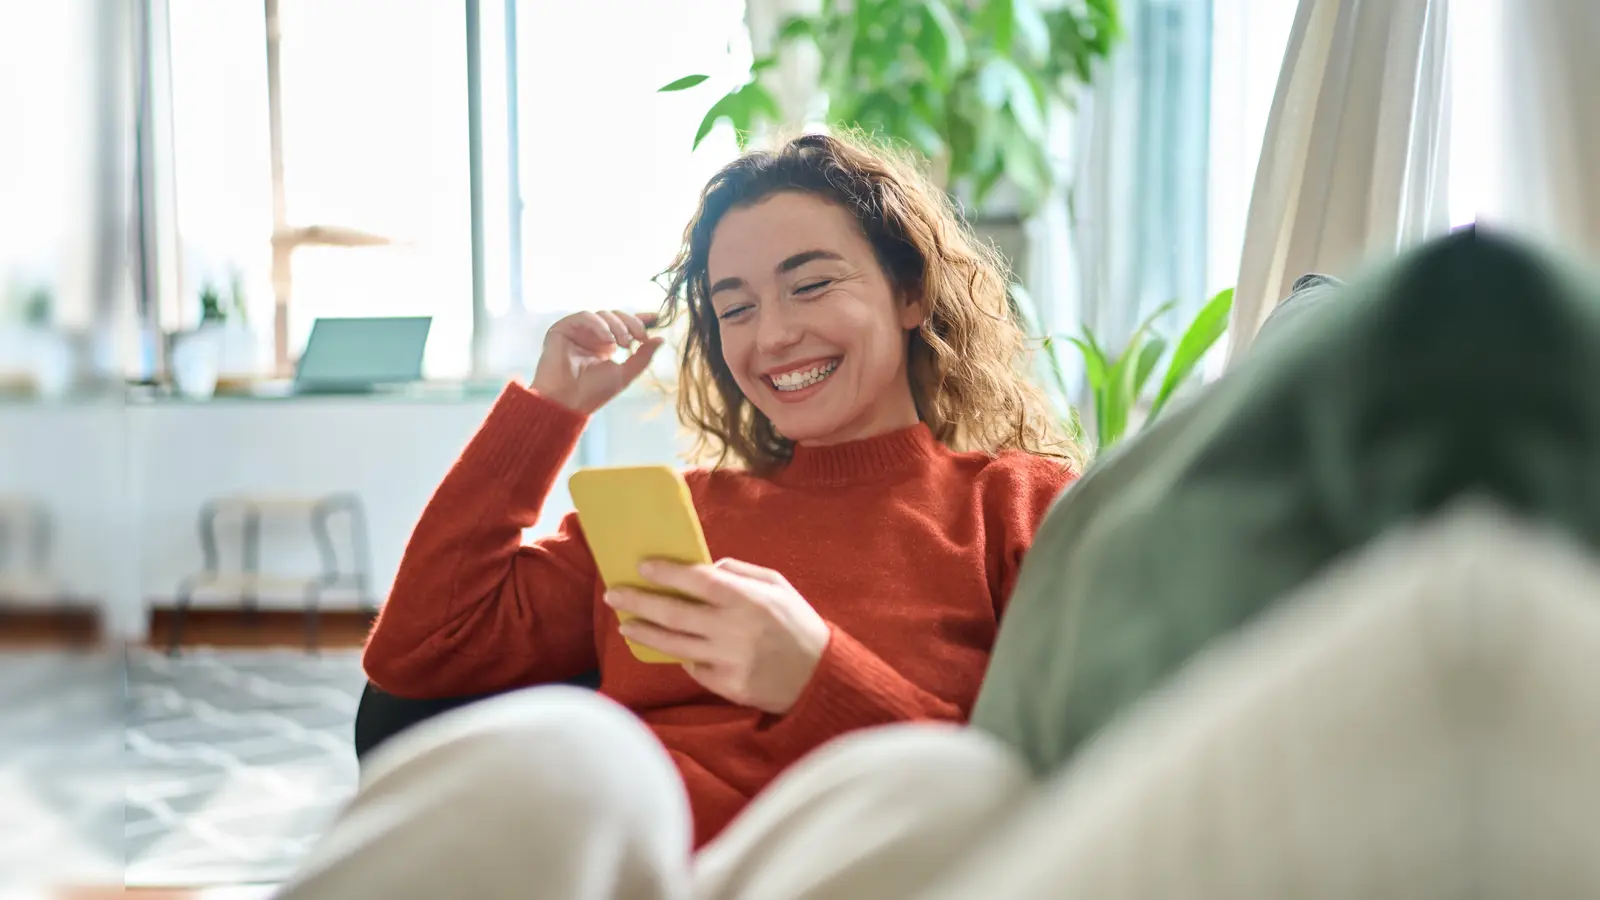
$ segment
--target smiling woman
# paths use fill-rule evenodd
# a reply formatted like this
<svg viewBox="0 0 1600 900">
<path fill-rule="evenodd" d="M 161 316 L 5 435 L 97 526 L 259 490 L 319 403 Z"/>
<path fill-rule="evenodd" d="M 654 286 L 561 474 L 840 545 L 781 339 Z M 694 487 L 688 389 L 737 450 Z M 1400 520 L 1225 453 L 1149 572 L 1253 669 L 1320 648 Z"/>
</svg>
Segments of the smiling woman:
<svg viewBox="0 0 1600 900">
<path fill-rule="evenodd" d="M 803 135 L 774 152 L 748 154 L 712 178 L 669 279 L 663 322 L 686 316 L 690 327 L 681 365 L 679 413 L 701 436 L 700 450 L 718 461 L 734 460 L 760 472 L 786 461 L 796 443 L 834 443 L 887 427 L 924 422 L 948 447 L 994 452 L 1010 449 L 1065 458 L 1074 454 L 1042 394 L 1023 376 L 1027 343 L 1007 312 L 1005 265 L 992 249 L 976 241 L 957 216 L 948 198 L 912 164 L 866 142 L 825 135 Z"/>
<path fill-rule="evenodd" d="M 417 700 L 505 692 L 600 671 L 600 696 L 539 686 L 430 721 L 391 745 L 321 852 L 285 897 L 500 895 L 537 883 L 550 896 L 675 896 L 685 882 L 739 871 L 740 845 L 809 801 L 805 791 L 766 789 L 788 767 L 844 734 L 890 724 L 897 773 L 978 786 L 986 799 L 906 785 L 894 822 L 923 822 L 931 842 L 1010 793 L 1021 766 L 941 724 L 967 720 L 1018 570 L 1044 512 L 1072 476 L 1070 443 L 1056 431 L 1046 399 L 1025 378 L 1027 345 L 1007 311 L 1004 272 L 915 168 L 867 146 L 812 134 L 732 163 L 710 181 L 669 277 L 669 298 L 659 316 L 609 309 L 572 314 L 551 327 L 530 385 L 509 385 L 420 518 L 363 658 L 370 679 L 388 694 Z M 651 565 L 641 576 L 672 595 L 605 589 L 577 518 L 569 515 L 556 535 L 523 547 L 522 530 L 534 522 L 588 418 L 642 373 L 663 342 L 654 330 L 677 319 L 687 324 L 678 410 L 716 462 L 685 476 L 714 566 Z M 682 665 L 649 664 L 635 657 L 628 643 L 653 649 Z M 717 838 L 720 863 L 690 856 Z M 822 853 L 827 866 L 853 857 Z M 598 872 L 583 861 L 615 860 Z"/>
<path fill-rule="evenodd" d="M 816 195 L 784 192 L 727 213 L 711 244 L 708 269 L 712 273 L 752 271 L 715 278 L 710 296 L 716 320 L 720 357 L 743 397 L 771 421 L 774 432 L 785 440 L 827 445 L 916 424 L 918 417 L 905 367 L 905 336 L 921 324 L 925 307 L 920 297 L 900 294 L 876 261 L 871 245 L 846 209 Z"/>
</svg>

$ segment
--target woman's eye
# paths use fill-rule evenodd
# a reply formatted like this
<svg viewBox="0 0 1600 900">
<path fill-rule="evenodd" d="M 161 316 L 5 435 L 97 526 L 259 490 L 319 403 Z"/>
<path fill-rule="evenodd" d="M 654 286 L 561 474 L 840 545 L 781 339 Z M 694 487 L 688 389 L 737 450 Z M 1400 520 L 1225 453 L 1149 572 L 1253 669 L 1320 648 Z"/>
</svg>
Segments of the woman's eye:
<svg viewBox="0 0 1600 900">
<path fill-rule="evenodd" d="M 796 288 L 795 293 L 810 293 L 821 289 L 832 283 L 832 280 L 824 279 L 802 285 Z"/>
<path fill-rule="evenodd" d="M 733 319 L 748 309 L 748 305 L 735 306 L 723 311 L 718 317 L 721 321 L 728 321 Z"/>
</svg>

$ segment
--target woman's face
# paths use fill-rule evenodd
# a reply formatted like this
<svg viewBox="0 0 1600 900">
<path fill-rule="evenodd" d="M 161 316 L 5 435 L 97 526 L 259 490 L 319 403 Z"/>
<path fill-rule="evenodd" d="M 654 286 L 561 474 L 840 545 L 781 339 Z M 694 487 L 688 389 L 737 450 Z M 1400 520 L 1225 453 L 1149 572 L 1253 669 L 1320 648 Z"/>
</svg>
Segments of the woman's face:
<svg viewBox="0 0 1600 900">
<path fill-rule="evenodd" d="M 709 283 L 725 362 L 745 397 L 767 416 L 781 436 L 805 445 L 825 445 L 867 437 L 915 424 L 918 419 L 907 376 L 908 332 L 924 320 L 921 300 L 899 297 L 855 219 L 842 207 L 810 193 L 783 192 L 725 214 L 713 234 L 708 260 Z"/>
</svg>

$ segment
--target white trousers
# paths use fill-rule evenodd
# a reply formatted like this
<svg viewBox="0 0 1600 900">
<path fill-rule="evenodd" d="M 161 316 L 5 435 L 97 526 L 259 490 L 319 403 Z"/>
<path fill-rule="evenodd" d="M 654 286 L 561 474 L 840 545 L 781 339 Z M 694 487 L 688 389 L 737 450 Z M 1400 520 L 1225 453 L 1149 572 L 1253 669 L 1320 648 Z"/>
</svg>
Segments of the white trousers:
<svg viewBox="0 0 1600 900">
<path fill-rule="evenodd" d="M 293 900 L 484 898 L 670 900 L 834 898 L 948 900 L 1162 900 L 1515 897 L 1530 900 L 1600 897 L 1600 569 L 1581 552 L 1494 515 L 1475 511 L 1392 539 L 1331 571 L 1263 621 L 1215 645 L 1172 686 L 1127 715 L 1050 782 L 1033 783 L 1015 756 L 977 731 L 945 726 L 899 725 L 846 736 L 804 759 L 770 786 L 719 838 L 691 859 L 689 810 L 677 773 L 653 735 L 624 709 L 579 689 L 540 688 L 461 710 L 418 727 L 380 749 L 357 796 L 284 896 Z"/>
<path fill-rule="evenodd" d="M 909 725 L 862 732 L 834 741 L 775 781 L 716 841 L 692 856 L 690 812 L 678 772 L 653 734 L 627 710 L 593 692 L 548 686 L 486 701 L 424 723 L 377 750 L 355 799 L 282 896 L 294 900 L 435 900 L 439 898 L 549 900 L 848 897 L 892 898 L 915 895 L 1022 797 L 1031 784 L 1022 762 L 989 737 L 953 726 Z"/>
</svg>

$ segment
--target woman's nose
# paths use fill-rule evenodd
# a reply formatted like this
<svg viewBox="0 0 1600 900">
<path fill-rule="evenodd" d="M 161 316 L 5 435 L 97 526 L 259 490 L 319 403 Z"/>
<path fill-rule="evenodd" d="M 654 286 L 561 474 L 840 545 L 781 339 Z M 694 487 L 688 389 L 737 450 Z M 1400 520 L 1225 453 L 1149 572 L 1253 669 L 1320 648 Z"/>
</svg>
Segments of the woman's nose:
<svg viewBox="0 0 1600 900">
<path fill-rule="evenodd" d="M 783 309 L 781 304 L 773 304 L 761 310 L 757 324 L 757 348 L 766 354 L 790 347 L 799 340 L 801 330 L 794 318 Z"/>
</svg>

